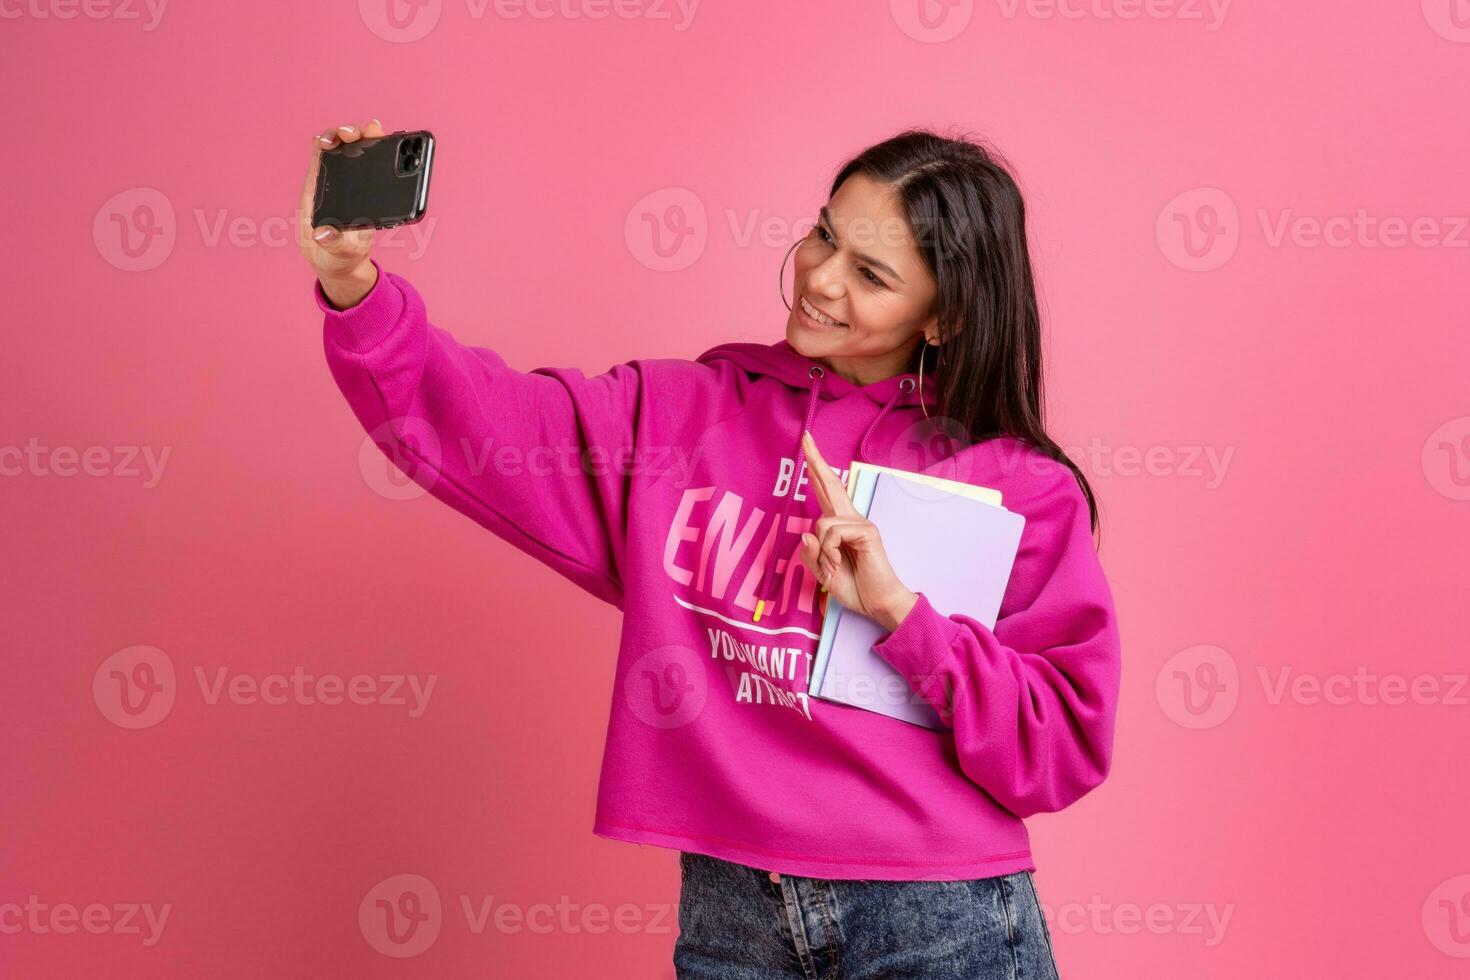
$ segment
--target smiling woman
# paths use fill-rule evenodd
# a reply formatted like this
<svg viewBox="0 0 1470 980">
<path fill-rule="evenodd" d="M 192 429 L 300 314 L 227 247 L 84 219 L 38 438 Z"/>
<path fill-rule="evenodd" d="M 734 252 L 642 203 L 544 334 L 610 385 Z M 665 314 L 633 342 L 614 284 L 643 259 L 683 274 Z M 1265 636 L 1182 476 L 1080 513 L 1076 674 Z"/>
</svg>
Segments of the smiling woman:
<svg viewBox="0 0 1470 980">
<path fill-rule="evenodd" d="M 796 302 L 787 325 L 787 340 L 799 353 L 824 363 L 853 383 L 864 384 L 900 373 L 909 364 L 920 341 L 938 336 L 935 276 L 926 266 L 895 189 L 859 171 L 836 187 L 830 203 L 821 209 L 819 219 L 795 251 Z"/>
<path fill-rule="evenodd" d="M 939 409 L 964 441 L 1006 434 L 1020 438 L 1071 469 L 1088 502 L 1090 523 L 1097 528 L 1096 498 L 1083 473 L 1045 432 L 1041 331 L 1027 241 L 1024 203 L 1016 183 L 996 152 L 970 140 L 950 139 L 925 131 L 908 131 L 867 149 L 838 170 L 816 225 L 796 246 L 794 296 L 786 331 L 791 348 L 861 386 L 918 366 L 941 374 Z"/>
<path fill-rule="evenodd" d="M 608 838 L 678 849 L 683 870 L 675 964 L 680 977 L 1055 977 L 1049 941 L 1036 898 L 1025 816 L 1064 808 L 1100 784 L 1110 769 L 1121 651 L 1112 599 L 1092 541 L 1096 509 L 1086 481 L 1042 429 L 1040 335 L 1020 195 L 1007 171 L 978 143 L 911 131 L 874 146 L 841 167 L 814 228 L 796 247 L 794 298 L 781 342 L 720 344 L 695 358 L 635 359 L 590 378 L 571 368 L 513 369 L 494 351 L 466 346 L 430 323 L 423 296 L 370 258 L 371 234 L 301 226 L 300 245 L 315 272 L 329 368 L 352 409 L 390 459 L 406 461 L 429 492 L 625 614 L 593 832 Z M 853 510 L 840 476 L 855 460 L 939 473 L 997 489 L 1027 523 L 995 629 L 935 607 L 893 574 L 880 529 Z M 856 615 L 869 616 L 886 631 L 874 649 L 953 726 L 939 732 L 807 695 L 822 615 L 819 584 Z M 632 457 L 674 446 L 686 469 L 563 467 L 529 479 L 459 447 L 512 447 L 520 459 L 542 447 L 573 446 L 579 459 Z M 377 121 L 316 136 L 315 151 L 380 132 Z"/>
</svg>

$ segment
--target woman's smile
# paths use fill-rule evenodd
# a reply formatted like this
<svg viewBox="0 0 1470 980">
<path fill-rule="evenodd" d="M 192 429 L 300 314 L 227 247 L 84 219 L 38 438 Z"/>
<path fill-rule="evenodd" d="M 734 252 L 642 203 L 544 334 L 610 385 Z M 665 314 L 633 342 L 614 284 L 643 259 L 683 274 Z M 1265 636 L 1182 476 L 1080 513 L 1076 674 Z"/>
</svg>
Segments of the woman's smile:
<svg viewBox="0 0 1470 980">
<path fill-rule="evenodd" d="M 805 324 L 812 329 L 826 330 L 837 329 L 845 329 L 847 325 L 828 314 L 810 302 L 806 297 L 802 296 L 797 307 Z"/>
</svg>

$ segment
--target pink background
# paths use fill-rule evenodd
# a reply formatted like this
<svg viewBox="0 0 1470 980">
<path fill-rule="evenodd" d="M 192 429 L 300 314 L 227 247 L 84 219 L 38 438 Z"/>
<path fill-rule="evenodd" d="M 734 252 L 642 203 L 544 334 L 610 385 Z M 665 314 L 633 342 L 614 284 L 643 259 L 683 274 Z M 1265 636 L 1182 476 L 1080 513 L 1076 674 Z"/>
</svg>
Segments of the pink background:
<svg viewBox="0 0 1470 980">
<path fill-rule="evenodd" d="M 432 128 L 442 142 L 423 248 L 402 232 L 377 256 L 423 291 L 436 322 L 524 367 L 572 364 L 590 372 L 639 356 L 692 356 L 722 340 L 779 340 L 784 323 L 775 270 L 846 155 L 909 124 L 955 125 L 994 140 L 1014 163 L 1027 193 L 1050 346 L 1051 431 L 1090 470 L 1103 503 L 1102 551 L 1124 627 L 1125 673 L 1113 776 L 1073 809 L 1032 821 L 1040 892 L 1064 977 L 1464 976 L 1470 951 L 1465 604 L 1470 458 L 1465 82 L 1470 66 L 1470 6 L 1461 0 L 1231 4 L 1120 0 L 932 5 L 924 22 L 916 2 L 700 3 L 689 20 L 668 0 L 560 0 L 549 18 L 456 0 L 386 13 L 382 3 L 169 4 L 155 23 L 146 7 L 15 0 L 0 23 L 8 117 L 5 356 L 0 358 L 4 696 L 0 722 L 0 975 L 17 977 L 670 976 L 679 872 L 674 852 L 603 841 L 590 833 L 618 615 L 430 498 L 403 499 L 327 376 L 309 277 L 288 230 L 313 131 L 378 114 L 389 128 Z M 435 675 L 428 707 L 214 698 L 195 672 L 261 679 L 298 670 L 317 676 Z M 438 934 L 411 958 L 383 955 L 357 912 L 398 874 L 427 878 L 443 902 Z M 141 644 L 171 700 L 132 731 L 110 692 L 108 657 Z M 96 905 L 97 934 L 4 910 L 33 896 L 48 907 Z M 695 232 L 661 260 L 641 216 L 672 221 L 678 203 Z M 124 913 L 132 903 L 170 911 L 160 936 Z"/>
</svg>

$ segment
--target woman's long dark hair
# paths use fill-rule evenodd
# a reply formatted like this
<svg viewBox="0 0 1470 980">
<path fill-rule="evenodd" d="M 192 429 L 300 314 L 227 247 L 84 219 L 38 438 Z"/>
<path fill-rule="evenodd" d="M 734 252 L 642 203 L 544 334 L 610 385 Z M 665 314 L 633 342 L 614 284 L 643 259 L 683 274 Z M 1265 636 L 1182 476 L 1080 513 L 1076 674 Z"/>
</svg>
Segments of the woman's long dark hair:
<svg viewBox="0 0 1470 980">
<path fill-rule="evenodd" d="M 1073 471 L 1087 500 L 1092 531 L 1098 530 L 1096 498 L 1083 472 L 1045 432 L 1041 328 L 1027 241 L 1023 197 L 998 151 L 979 142 L 912 128 L 866 149 L 843 166 L 832 181 L 832 196 L 856 172 L 894 188 L 903 204 L 909 225 L 937 282 L 937 309 L 940 347 L 919 343 L 924 370 L 937 378 L 940 413 L 977 443 L 1008 435 L 1031 445 Z"/>
</svg>

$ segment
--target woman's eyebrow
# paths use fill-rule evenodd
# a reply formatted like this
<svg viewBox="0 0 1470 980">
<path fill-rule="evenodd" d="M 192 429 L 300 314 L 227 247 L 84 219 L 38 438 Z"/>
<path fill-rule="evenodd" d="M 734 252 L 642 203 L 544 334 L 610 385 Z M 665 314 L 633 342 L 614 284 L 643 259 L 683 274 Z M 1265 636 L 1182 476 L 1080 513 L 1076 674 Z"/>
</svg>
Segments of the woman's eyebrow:
<svg viewBox="0 0 1470 980">
<path fill-rule="evenodd" d="M 904 282 L 903 278 L 891 267 L 869 255 L 858 253 L 858 258 L 876 267 L 892 276 L 900 282 Z M 820 210 L 820 215 L 835 239 L 836 236 L 828 207 L 824 205 Z"/>
</svg>

